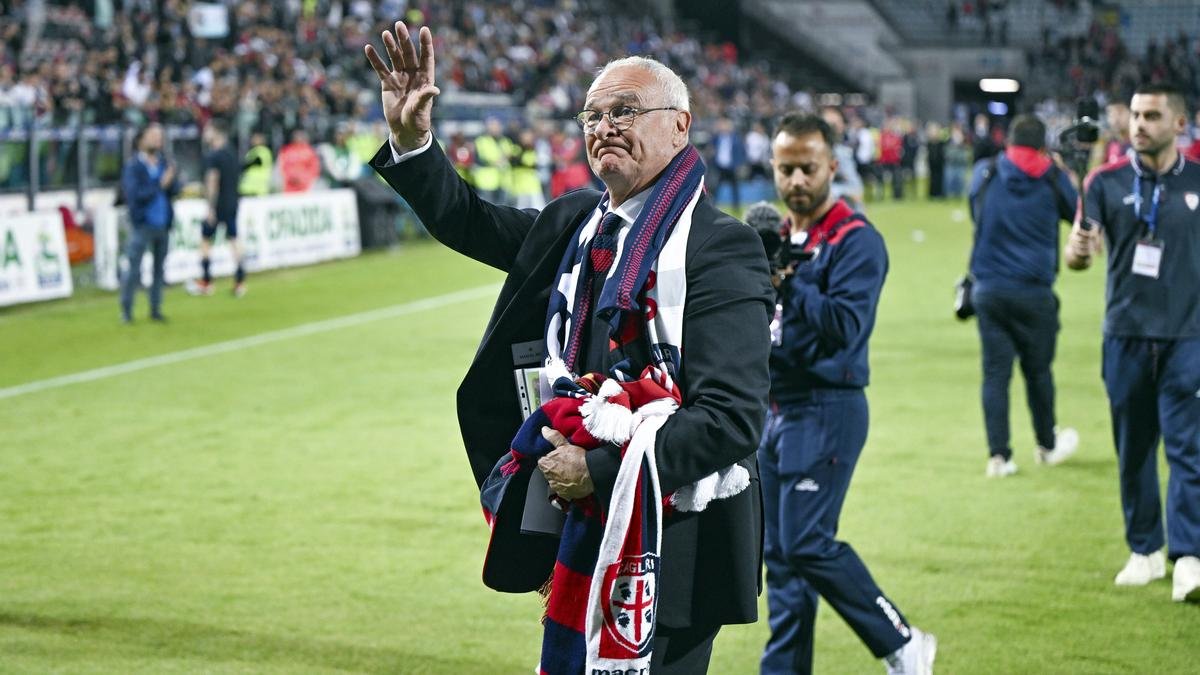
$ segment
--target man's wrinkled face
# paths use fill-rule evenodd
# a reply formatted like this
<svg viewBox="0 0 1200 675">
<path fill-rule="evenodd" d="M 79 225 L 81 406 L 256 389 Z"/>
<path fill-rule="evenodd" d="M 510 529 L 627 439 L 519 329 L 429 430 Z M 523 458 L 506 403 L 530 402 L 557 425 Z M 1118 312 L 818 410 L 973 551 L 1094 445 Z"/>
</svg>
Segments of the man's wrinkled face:
<svg viewBox="0 0 1200 675">
<path fill-rule="evenodd" d="M 593 133 L 584 134 L 589 166 L 606 185 L 614 182 L 630 186 L 646 186 L 663 170 L 686 143 L 690 117 L 685 111 L 658 110 L 639 114 L 628 129 L 618 131 L 606 114 Z M 659 108 L 668 105 L 663 92 L 650 71 L 635 65 L 611 69 L 592 84 L 584 109 L 605 113 L 617 106 L 631 106 L 638 109 Z"/>
<path fill-rule="evenodd" d="M 815 131 L 795 136 L 786 132 L 778 133 L 772 143 L 774 178 L 779 197 L 787 204 L 789 211 L 801 215 L 808 215 L 824 204 L 830 193 L 831 181 L 837 170 L 837 161 L 821 133 Z"/>
<path fill-rule="evenodd" d="M 1135 94 L 1131 100 L 1129 125 L 1131 142 L 1136 152 L 1156 155 L 1175 143 L 1176 136 L 1186 128 L 1186 116 L 1180 111 L 1176 111 L 1169 105 L 1168 96 L 1164 94 Z"/>
</svg>

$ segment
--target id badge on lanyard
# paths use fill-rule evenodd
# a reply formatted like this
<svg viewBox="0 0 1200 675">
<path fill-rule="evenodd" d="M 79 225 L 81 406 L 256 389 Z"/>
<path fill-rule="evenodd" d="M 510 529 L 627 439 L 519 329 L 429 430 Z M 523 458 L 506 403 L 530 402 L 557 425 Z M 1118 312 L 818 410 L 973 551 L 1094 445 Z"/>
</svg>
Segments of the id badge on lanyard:
<svg viewBox="0 0 1200 675">
<path fill-rule="evenodd" d="M 1161 198 L 1161 182 L 1156 182 L 1151 198 L 1151 203 L 1149 211 L 1143 219 L 1141 212 L 1141 177 L 1136 175 L 1134 183 L 1134 192 L 1135 196 L 1134 207 L 1140 223 L 1145 223 L 1144 234 L 1137 243 L 1134 253 L 1131 273 L 1141 276 L 1158 279 L 1160 274 L 1164 245 L 1163 241 L 1156 236 L 1158 212 Z"/>
</svg>

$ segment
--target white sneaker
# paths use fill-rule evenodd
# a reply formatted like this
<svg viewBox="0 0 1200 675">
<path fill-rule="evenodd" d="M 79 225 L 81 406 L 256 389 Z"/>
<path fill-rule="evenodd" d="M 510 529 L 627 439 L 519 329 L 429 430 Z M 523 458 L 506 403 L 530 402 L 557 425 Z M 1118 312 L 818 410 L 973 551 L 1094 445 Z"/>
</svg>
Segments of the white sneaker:
<svg viewBox="0 0 1200 675">
<path fill-rule="evenodd" d="M 1165 577 L 1165 555 L 1161 550 L 1147 555 L 1132 553 L 1124 568 L 1115 576 L 1115 584 L 1119 586 L 1140 586 L 1145 585 L 1155 580 Z"/>
<path fill-rule="evenodd" d="M 884 658 L 887 675 L 932 675 L 937 648 L 937 640 L 935 636 L 912 627 L 910 641 L 892 654 Z"/>
<path fill-rule="evenodd" d="M 1017 473 L 1017 465 L 1011 459 L 1005 460 L 1003 456 L 999 455 L 992 455 L 988 461 L 986 472 L 986 477 L 1006 477 Z"/>
<path fill-rule="evenodd" d="M 1177 559 L 1174 566 L 1172 599 L 1177 602 L 1200 602 L 1200 558 L 1193 556 L 1184 556 Z"/>
<path fill-rule="evenodd" d="M 1079 440 L 1078 432 L 1073 428 L 1056 429 L 1055 438 L 1055 447 L 1051 450 L 1038 447 L 1036 458 L 1039 464 L 1055 465 L 1060 464 L 1076 452 Z"/>
<path fill-rule="evenodd" d="M 185 282 L 186 291 L 189 295 L 196 296 L 213 296 L 214 290 L 212 282 L 206 282 L 196 279 L 190 279 Z"/>
</svg>

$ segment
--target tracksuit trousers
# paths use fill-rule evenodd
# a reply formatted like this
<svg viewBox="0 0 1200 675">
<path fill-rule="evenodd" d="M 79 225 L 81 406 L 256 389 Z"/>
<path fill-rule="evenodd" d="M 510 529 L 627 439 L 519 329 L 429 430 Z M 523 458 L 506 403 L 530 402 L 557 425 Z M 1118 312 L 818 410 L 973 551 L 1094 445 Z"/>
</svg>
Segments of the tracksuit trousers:
<svg viewBox="0 0 1200 675">
<path fill-rule="evenodd" d="M 989 453 L 1011 459 L 1009 415 L 1009 391 L 1014 359 L 1018 360 L 1026 385 L 1026 397 L 1032 420 L 1036 442 L 1041 448 L 1052 450 L 1055 446 L 1055 387 L 1051 368 L 1055 354 L 1059 320 L 1059 301 L 1049 287 L 1014 290 L 989 289 L 975 292 L 973 299 L 977 314 L 982 356 L 982 403 Z"/>
<path fill-rule="evenodd" d="M 840 513 L 855 466 L 867 437 L 868 405 L 862 389 L 818 389 L 799 402 L 771 406 L 758 456 L 764 504 L 765 538 L 764 551 L 767 573 L 770 637 L 761 660 L 762 674 L 811 673 L 813 658 L 813 635 L 819 595 L 825 598 L 846 621 L 875 656 L 881 658 L 901 648 L 912 636 L 905 618 L 876 585 L 862 560 L 848 544 L 835 539 Z"/>
<path fill-rule="evenodd" d="M 1171 560 L 1184 556 L 1200 556 L 1200 338 L 1169 340 L 1106 336 L 1103 345 L 1103 376 L 1110 403 L 1114 440 L 1118 455 L 1120 492 L 1128 545 L 1133 553 L 1148 554 L 1164 547 L 1164 533 L 1160 503 L 1156 451 L 1161 437 L 1169 470 L 1166 504 L 1166 539 Z"/>
</svg>

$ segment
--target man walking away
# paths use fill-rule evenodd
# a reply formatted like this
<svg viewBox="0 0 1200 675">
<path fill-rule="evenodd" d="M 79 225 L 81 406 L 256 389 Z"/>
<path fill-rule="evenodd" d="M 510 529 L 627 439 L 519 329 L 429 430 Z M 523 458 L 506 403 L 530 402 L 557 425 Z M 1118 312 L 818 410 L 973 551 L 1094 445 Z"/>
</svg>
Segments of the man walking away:
<svg viewBox="0 0 1200 675">
<path fill-rule="evenodd" d="M 977 230 L 969 268 L 975 280 L 973 298 L 977 313 L 983 364 L 982 402 L 989 452 L 986 476 L 1002 477 L 1017 473 L 1009 438 L 1009 386 L 1014 358 L 1020 363 L 1037 445 L 1036 459 L 1042 463 L 1059 464 L 1076 451 L 1079 436 L 1073 428 L 1055 429 L 1055 391 L 1052 372 L 1059 322 L 1059 301 L 1053 290 L 1058 268 L 1059 222 L 1072 220 L 1077 194 L 1067 174 L 1044 151 L 1046 127 L 1035 115 L 1019 115 L 1012 124 L 1010 145 L 1003 154 L 977 162 L 970 192 L 970 209 Z"/>
</svg>

